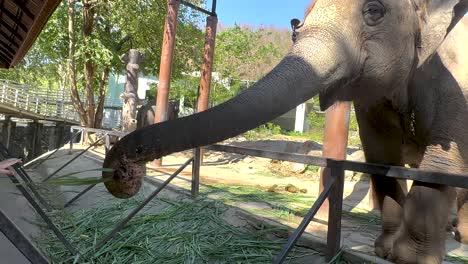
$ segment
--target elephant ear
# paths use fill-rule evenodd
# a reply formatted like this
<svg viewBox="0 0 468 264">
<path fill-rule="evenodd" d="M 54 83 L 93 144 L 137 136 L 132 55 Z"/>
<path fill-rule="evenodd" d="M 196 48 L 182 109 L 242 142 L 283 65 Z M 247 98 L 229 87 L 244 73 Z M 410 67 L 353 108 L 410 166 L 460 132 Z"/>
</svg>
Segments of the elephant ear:
<svg viewBox="0 0 468 264">
<path fill-rule="evenodd" d="M 420 29 L 420 39 L 418 44 L 419 61 L 418 66 L 422 65 L 431 55 L 435 53 L 439 46 L 442 44 L 446 37 L 468 10 L 468 0 L 413 0 L 419 17 Z"/>
</svg>

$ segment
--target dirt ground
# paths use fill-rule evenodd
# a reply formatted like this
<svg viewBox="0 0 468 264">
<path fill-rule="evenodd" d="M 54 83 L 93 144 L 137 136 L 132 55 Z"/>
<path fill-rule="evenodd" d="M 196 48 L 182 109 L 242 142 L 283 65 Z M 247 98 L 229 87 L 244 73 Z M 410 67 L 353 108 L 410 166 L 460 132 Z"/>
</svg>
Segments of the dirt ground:
<svg viewBox="0 0 468 264">
<path fill-rule="evenodd" d="M 204 162 L 201 168 L 201 181 L 200 194 L 210 199 L 221 200 L 239 210 L 230 210 L 224 219 L 234 226 L 239 227 L 269 224 L 286 226 L 296 228 L 306 211 L 310 208 L 318 195 L 318 173 L 316 168 L 308 168 L 302 173 L 298 173 L 295 164 L 233 154 L 208 151 L 205 155 Z M 387 263 L 373 255 L 373 242 L 378 235 L 380 229 L 379 212 L 369 210 L 369 200 L 368 196 L 369 182 L 366 176 L 347 172 L 344 195 L 342 227 L 342 245 L 351 263 Z M 159 168 L 148 168 L 148 175 L 157 182 L 163 181 L 183 164 L 191 155 L 191 151 L 187 151 L 163 158 L 163 166 Z M 307 229 L 304 238 L 297 244 L 323 250 L 326 237 L 327 221 L 320 217 L 313 220 Z M 301 142 L 293 143 L 280 140 L 278 141 L 239 142 L 228 142 L 239 146 L 277 151 L 296 152 L 302 146 Z M 464 263 L 468 257 L 468 247 L 455 241 L 449 231 L 447 237 L 447 260 L 443 263 Z M 63 173 L 78 171 L 90 167 L 89 162 L 94 161 L 93 166 L 101 164 L 104 152 L 101 146 L 89 152 L 65 169 Z M 188 166 L 172 183 L 165 195 L 186 195 L 190 189 L 191 166 Z M 89 207 L 104 199 L 114 199 L 105 191 L 102 184 L 77 201 L 76 208 Z M 47 162 L 46 166 L 35 172 L 44 175 L 49 174 L 72 156 L 59 155 Z M 77 187 L 60 187 L 61 200 L 70 199 L 77 191 Z M 348 156 L 356 158 L 358 149 L 348 149 Z M 319 155 L 321 146 L 317 143 L 310 152 Z M 316 259 L 302 263 L 322 263 L 324 259 Z M 155 188 L 145 185 L 144 194 Z M 279 236 L 287 236 L 287 234 L 275 234 Z M 64 154 L 68 150 L 61 150 Z"/>
</svg>

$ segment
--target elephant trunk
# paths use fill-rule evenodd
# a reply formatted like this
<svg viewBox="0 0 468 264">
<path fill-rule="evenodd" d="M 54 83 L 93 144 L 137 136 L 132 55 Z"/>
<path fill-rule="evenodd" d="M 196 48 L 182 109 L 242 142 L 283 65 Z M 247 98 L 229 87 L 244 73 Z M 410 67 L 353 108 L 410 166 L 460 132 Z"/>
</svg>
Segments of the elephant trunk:
<svg viewBox="0 0 468 264">
<path fill-rule="evenodd" d="M 111 168 L 113 172 L 105 171 L 103 175 L 106 187 L 113 195 L 119 198 L 129 198 L 138 192 L 145 174 L 145 162 L 153 160 L 169 154 L 201 146 L 212 144 L 235 136 L 252 129 L 273 119 L 283 114 L 316 95 L 332 82 L 328 81 L 330 74 L 326 77 L 320 76 L 321 69 L 314 69 L 311 56 L 304 58 L 301 53 L 293 52 L 287 56 L 267 75 L 251 87 L 230 100 L 206 111 L 189 116 L 148 126 L 137 130 L 129 134 L 116 143 L 107 155 L 103 164 L 104 168 Z"/>
</svg>

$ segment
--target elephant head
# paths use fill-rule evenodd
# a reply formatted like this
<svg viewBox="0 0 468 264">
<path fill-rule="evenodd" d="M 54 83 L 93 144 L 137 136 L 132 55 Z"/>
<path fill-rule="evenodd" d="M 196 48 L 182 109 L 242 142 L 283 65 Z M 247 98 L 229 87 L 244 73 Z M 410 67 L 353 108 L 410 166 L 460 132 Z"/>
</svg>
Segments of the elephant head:
<svg viewBox="0 0 468 264">
<path fill-rule="evenodd" d="M 145 162 L 176 152 L 200 146 L 212 144 L 243 133 L 277 117 L 316 95 L 320 94 L 321 107 L 326 108 L 339 100 L 354 101 L 369 105 L 383 98 L 400 101 L 406 99 L 405 88 L 411 77 L 413 71 L 435 52 L 448 33 L 468 9 L 468 0 L 317 0 L 310 5 L 306 12 L 303 23 L 295 23 L 294 43 L 288 55 L 269 73 L 250 88 L 228 101 L 206 111 L 175 120 L 164 122 L 139 129 L 123 138 L 112 148 L 105 158 L 103 167 L 115 169 L 103 173 L 107 189 L 116 197 L 127 198 L 135 194 L 141 186 Z"/>
</svg>

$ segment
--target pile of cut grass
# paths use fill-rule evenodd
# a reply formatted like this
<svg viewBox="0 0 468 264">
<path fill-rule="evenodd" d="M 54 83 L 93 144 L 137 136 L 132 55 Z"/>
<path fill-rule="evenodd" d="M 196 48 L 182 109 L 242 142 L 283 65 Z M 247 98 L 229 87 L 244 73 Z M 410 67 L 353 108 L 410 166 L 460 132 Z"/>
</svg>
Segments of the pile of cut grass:
<svg viewBox="0 0 468 264">
<path fill-rule="evenodd" d="M 278 229 L 266 228 L 255 232 L 245 229 L 235 228 L 223 220 L 221 215 L 227 210 L 227 206 L 219 202 L 206 200 L 188 201 L 176 201 L 175 200 L 155 200 L 156 206 L 164 208 L 157 213 L 142 212 L 129 222 L 125 228 L 110 242 L 98 250 L 93 249 L 96 244 L 130 209 L 134 208 L 138 201 L 134 200 L 129 200 L 99 208 L 81 210 L 70 214 L 60 210 L 53 215 L 54 220 L 72 244 L 78 248 L 83 256 L 72 256 L 50 231 L 45 231 L 38 241 L 39 246 L 52 259 L 53 263 L 87 263 L 91 264 L 120 263 L 175 263 L 270 263 L 279 251 L 285 240 L 271 240 L 266 237 Z M 306 256 L 318 254 L 314 251 L 295 250 L 287 263 L 295 263 L 296 259 Z"/>
</svg>

